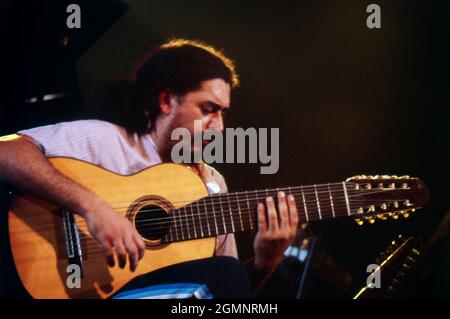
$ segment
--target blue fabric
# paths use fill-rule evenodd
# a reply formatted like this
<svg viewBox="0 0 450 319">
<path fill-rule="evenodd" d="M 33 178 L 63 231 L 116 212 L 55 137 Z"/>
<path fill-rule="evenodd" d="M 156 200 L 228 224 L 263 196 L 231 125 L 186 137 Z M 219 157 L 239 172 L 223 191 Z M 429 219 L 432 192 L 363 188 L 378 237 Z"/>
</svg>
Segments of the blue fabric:
<svg viewBox="0 0 450 319">
<path fill-rule="evenodd" d="M 190 284 L 165 284 L 157 285 L 124 291 L 125 292 L 120 293 L 113 297 L 115 299 L 184 299 L 188 298 L 205 299 L 212 299 L 213 297 L 209 291 L 206 285 L 192 283 Z"/>
</svg>

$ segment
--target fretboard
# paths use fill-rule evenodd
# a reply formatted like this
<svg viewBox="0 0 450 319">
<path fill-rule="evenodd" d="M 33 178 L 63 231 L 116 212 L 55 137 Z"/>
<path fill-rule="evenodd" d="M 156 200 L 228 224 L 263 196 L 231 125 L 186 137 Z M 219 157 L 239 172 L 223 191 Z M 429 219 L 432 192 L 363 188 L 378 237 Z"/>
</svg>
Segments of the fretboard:
<svg viewBox="0 0 450 319">
<path fill-rule="evenodd" d="M 216 194 L 201 199 L 181 208 L 175 210 L 172 214 L 170 229 L 162 239 L 163 243 L 195 239 L 257 229 L 257 205 L 269 196 L 273 197 L 277 205 L 277 192 L 282 191 L 287 195 L 294 195 L 299 217 L 299 222 L 302 223 L 351 215 L 351 209 L 349 197 L 351 190 L 347 182 L 307 186 L 292 187 L 250 191 Z"/>
</svg>

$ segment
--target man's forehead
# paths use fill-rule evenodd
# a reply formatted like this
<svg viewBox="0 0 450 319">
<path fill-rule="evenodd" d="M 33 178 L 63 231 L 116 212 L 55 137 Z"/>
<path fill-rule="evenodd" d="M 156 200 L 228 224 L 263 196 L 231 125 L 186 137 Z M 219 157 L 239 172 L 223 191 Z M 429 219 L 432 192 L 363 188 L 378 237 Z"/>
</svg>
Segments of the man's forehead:
<svg viewBox="0 0 450 319">
<path fill-rule="evenodd" d="M 197 91 L 191 92 L 204 102 L 212 102 L 224 108 L 228 108 L 230 105 L 230 92 L 231 90 L 230 85 L 221 79 L 215 79 L 202 82 L 200 87 Z"/>
</svg>

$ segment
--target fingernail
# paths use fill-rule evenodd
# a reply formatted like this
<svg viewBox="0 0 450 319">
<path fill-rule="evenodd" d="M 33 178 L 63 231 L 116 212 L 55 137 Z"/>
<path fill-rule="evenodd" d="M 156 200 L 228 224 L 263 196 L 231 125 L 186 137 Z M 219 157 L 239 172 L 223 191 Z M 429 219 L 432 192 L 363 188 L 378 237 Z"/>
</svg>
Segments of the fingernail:
<svg viewBox="0 0 450 319">
<path fill-rule="evenodd" d="M 278 192 L 278 195 L 281 197 L 285 197 L 285 193 L 283 191 L 279 191 L 281 192 Z"/>
<path fill-rule="evenodd" d="M 266 201 L 267 199 L 267 202 L 272 202 L 273 200 L 273 198 L 271 197 L 267 197 Z"/>
<path fill-rule="evenodd" d="M 291 195 L 290 196 L 289 194 L 288 199 L 292 201 L 294 200 L 294 197 Z"/>
</svg>

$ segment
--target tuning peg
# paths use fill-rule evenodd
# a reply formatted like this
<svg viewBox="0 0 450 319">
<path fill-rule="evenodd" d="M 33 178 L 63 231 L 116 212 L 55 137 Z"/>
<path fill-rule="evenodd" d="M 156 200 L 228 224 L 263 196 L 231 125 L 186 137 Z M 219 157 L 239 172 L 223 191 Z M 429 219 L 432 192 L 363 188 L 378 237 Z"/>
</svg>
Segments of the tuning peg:
<svg viewBox="0 0 450 319">
<path fill-rule="evenodd" d="M 410 256 L 407 256 L 408 261 L 412 263 L 412 264 L 416 262 L 416 260 Z"/>
<path fill-rule="evenodd" d="M 366 216 L 365 218 L 368 222 L 372 224 L 375 223 L 375 218 L 374 218 L 371 216 Z"/>
<path fill-rule="evenodd" d="M 382 220 L 386 220 L 389 218 L 384 214 L 378 214 L 376 215 L 378 219 Z"/>
<path fill-rule="evenodd" d="M 398 214 L 393 213 L 392 217 L 395 221 L 396 220 L 399 218 Z"/>
<path fill-rule="evenodd" d="M 364 222 L 363 220 L 358 218 L 359 219 L 355 219 L 355 221 L 357 224 L 357 225 L 361 226 L 365 223 Z"/>
<path fill-rule="evenodd" d="M 408 211 L 402 211 L 401 215 L 405 218 L 405 219 L 409 217 L 409 215 L 410 215 Z"/>
<path fill-rule="evenodd" d="M 411 203 L 408 198 L 405 202 L 404 200 L 404 205 L 407 206 L 413 206 L 413 204 L 411 204 Z"/>
<path fill-rule="evenodd" d="M 380 205 L 380 208 L 383 210 L 387 210 L 387 205 L 384 203 Z"/>
</svg>

